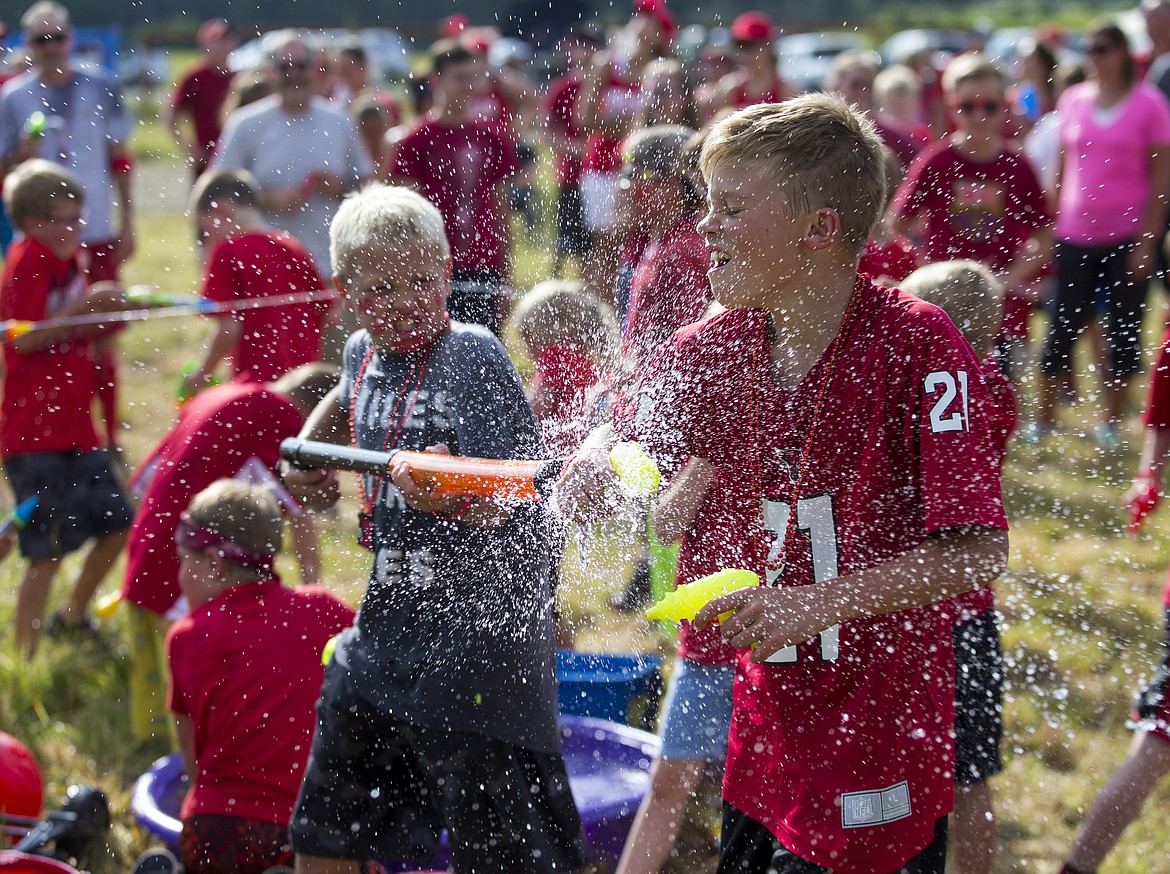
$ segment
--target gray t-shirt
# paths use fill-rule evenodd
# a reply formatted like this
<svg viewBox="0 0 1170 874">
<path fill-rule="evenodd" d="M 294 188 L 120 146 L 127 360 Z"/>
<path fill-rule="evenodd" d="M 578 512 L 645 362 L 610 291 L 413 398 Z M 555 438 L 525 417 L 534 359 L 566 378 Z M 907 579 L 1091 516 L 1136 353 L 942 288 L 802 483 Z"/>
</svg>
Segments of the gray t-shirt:
<svg viewBox="0 0 1170 874">
<path fill-rule="evenodd" d="M 374 173 L 372 162 L 360 143 L 355 125 L 347 115 L 315 97 L 306 112 L 294 115 L 281 108 L 278 97 L 268 97 L 241 109 L 229 117 L 212 164 L 216 167 L 248 170 L 262 189 L 302 185 L 311 171 L 328 170 L 338 174 L 347 181 L 351 189 Z M 330 222 L 339 205 L 338 199 L 315 193 L 301 209 L 291 212 L 270 212 L 265 215 L 272 225 L 289 233 L 310 252 L 323 275 L 331 276 L 328 235 Z"/>
<path fill-rule="evenodd" d="M 353 688 L 393 718 L 428 727 L 478 733 L 537 751 L 557 752 L 555 667 L 546 518 L 537 505 L 516 504 L 511 520 L 495 530 L 466 525 L 407 507 L 400 493 L 385 477 L 379 485 L 373 521 L 375 562 L 355 626 L 339 639 L 334 656 L 349 668 Z M 380 450 L 386 447 L 388 430 L 406 418 L 394 447 L 418 450 L 442 442 L 456 455 L 496 458 L 536 458 L 542 453 L 538 429 L 518 378 L 500 343 L 483 327 L 454 323 L 429 354 L 417 398 L 410 391 L 397 403 L 420 356 L 370 356 L 371 339 L 365 330 L 353 334 L 346 346 L 340 396 L 348 418 L 353 414 L 358 446 Z M 367 494 L 375 487 L 374 476 L 365 477 Z"/>
<path fill-rule="evenodd" d="M 43 112 L 46 117 L 45 133 L 40 142 L 40 156 L 68 168 L 78 177 L 85 195 L 83 218 L 86 223 L 81 239 L 88 243 L 108 242 L 118 236 L 118 228 L 114 220 L 115 185 L 110 168 L 110 146 L 127 142 L 131 133 L 132 119 L 123 102 L 120 88 L 115 80 L 101 70 L 75 71 L 71 80 L 62 86 L 49 86 L 43 83 L 35 72 L 28 72 L 7 83 L 0 92 L 0 154 L 9 155 L 19 147 L 25 123 L 34 112 Z"/>
</svg>

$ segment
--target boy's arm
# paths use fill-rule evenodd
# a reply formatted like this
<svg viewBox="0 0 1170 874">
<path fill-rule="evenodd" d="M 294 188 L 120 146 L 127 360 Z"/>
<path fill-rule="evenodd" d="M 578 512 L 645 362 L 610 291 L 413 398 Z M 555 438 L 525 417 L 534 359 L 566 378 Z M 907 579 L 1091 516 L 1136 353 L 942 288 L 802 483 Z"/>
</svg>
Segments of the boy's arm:
<svg viewBox="0 0 1170 874">
<path fill-rule="evenodd" d="M 824 582 L 801 586 L 753 587 L 722 596 L 702 607 L 694 622 L 700 629 L 724 612 L 735 614 L 721 623 L 722 637 L 738 649 L 754 648 L 750 659 L 757 664 L 787 646 L 798 644 L 839 623 L 883 615 L 936 602 L 992 582 L 1003 573 L 1007 558 L 1008 535 L 1004 530 L 985 527 L 948 528 L 932 534 L 916 548 L 884 564 Z"/>
<path fill-rule="evenodd" d="M 311 509 L 323 509 L 333 506 L 341 496 L 335 471 L 322 469 L 306 470 L 282 465 L 281 479 L 290 492 L 302 505 Z M 341 403 L 341 388 L 339 384 L 331 389 L 309 416 L 297 437 L 304 439 L 333 443 L 343 445 L 348 443 L 348 417 Z"/>
<path fill-rule="evenodd" d="M 172 713 L 179 740 L 180 751 L 184 762 L 185 772 L 192 783 L 196 780 L 195 732 L 192 719 L 187 714 Z"/>
<path fill-rule="evenodd" d="M 196 370 L 184 379 L 184 388 L 188 396 L 198 392 L 209 386 L 211 378 L 219 364 L 239 345 L 242 337 L 242 323 L 230 317 L 217 318 L 202 359 Z"/>
<path fill-rule="evenodd" d="M 1035 230 L 1029 237 L 1014 260 L 1000 278 L 1002 284 L 1005 290 L 1015 289 L 1023 285 L 1038 273 L 1040 269 L 1053 258 L 1053 237 L 1051 228 L 1046 227 Z"/>
<path fill-rule="evenodd" d="M 320 556 L 318 532 L 311 513 L 304 512 L 289 516 L 289 522 L 293 551 L 299 565 L 302 585 L 320 585 L 322 581 L 322 564 Z"/>
<path fill-rule="evenodd" d="M 127 305 L 124 294 L 120 287 L 111 282 L 101 282 L 92 286 L 90 292 L 76 299 L 52 315 L 53 319 L 100 314 L 110 314 L 124 311 Z M 18 353 L 27 354 L 46 349 L 70 337 L 88 336 L 102 332 L 109 326 L 105 323 L 95 323 L 78 326 L 65 326 L 34 330 L 11 340 L 10 344 Z"/>
<path fill-rule="evenodd" d="M 714 466 L 702 458 L 692 456 L 684 465 L 665 490 L 658 497 L 652 510 L 651 521 L 655 535 L 662 544 L 670 544 L 677 540 L 693 526 L 700 507 L 713 481 L 715 470 Z"/>
</svg>

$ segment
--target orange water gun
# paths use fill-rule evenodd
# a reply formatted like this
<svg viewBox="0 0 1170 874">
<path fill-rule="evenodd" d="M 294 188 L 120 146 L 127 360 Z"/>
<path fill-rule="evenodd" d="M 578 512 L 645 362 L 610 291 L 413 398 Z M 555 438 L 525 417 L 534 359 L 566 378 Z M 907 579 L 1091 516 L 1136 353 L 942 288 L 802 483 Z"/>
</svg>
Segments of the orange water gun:
<svg viewBox="0 0 1170 874">
<path fill-rule="evenodd" d="M 564 459 L 524 460 L 506 460 L 444 455 L 408 450 L 377 451 L 289 437 L 280 443 L 281 458 L 295 467 L 306 469 L 326 468 L 381 474 L 386 473 L 392 461 L 405 461 L 414 482 L 432 489 L 436 494 L 534 502 L 548 500 L 564 463 Z M 610 462 L 623 485 L 632 493 L 645 495 L 651 483 L 656 488 L 658 480 L 657 468 L 636 443 L 624 443 L 620 452 L 610 454 Z"/>
</svg>

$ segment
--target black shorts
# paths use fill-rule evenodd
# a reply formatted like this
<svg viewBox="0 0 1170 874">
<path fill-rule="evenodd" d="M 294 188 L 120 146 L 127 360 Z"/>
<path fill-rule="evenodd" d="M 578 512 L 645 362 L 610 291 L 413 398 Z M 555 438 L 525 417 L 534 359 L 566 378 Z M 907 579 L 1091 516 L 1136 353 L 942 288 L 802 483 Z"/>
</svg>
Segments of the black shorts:
<svg viewBox="0 0 1170 874">
<path fill-rule="evenodd" d="M 84 451 L 33 453 L 11 456 L 4 464 L 17 503 L 37 494 L 38 504 L 29 522 L 19 533 L 19 545 L 23 557 L 34 560 L 59 558 L 80 548 L 89 540 L 129 529 L 134 511 L 112 470 L 107 452 L 103 450 Z"/>
<path fill-rule="evenodd" d="M 831 870 L 797 856 L 782 846 L 774 835 L 760 823 L 724 801 L 723 810 L 721 854 L 716 874 L 832 874 Z M 931 843 L 905 865 L 892 874 L 944 874 L 947 851 L 947 816 L 936 820 L 934 837 Z"/>
<path fill-rule="evenodd" d="M 557 226 L 556 253 L 564 255 L 580 255 L 589 251 L 591 244 L 591 236 L 585 222 L 581 195 L 579 185 L 565 185 L 558 188 L 557 211 Z"/>
<path fill-rule="evenodd" d="M 1164 608 L 1164 636 L 1161 663 L 1143 690 L 1137 695 L 1129 727 L 1141 731 L 1145 731 L 1155 734 L 1170 743 L 1170 671 L 1170 608 Z"/>
<path fill-rule="evenodd" d="M 994 609 L 952 627 L 956 673 L 956 704 L 955 727 L 956 784 L 961 786 L 985 780 L 1003 770 L 1000 749 L 1003 729 L 1002 708 L 1004 675 L 997 614 Z"/>
<path fill-rule="evenodd" d="M 345 667 L 331 661 L 317 708 L 317 725 L 304 780 L 290 826 L 293 850 L 298 854 L 348 860 L 408 861 L 425 866 L 433 861 L 442 828 L 447 828 L 454 869 L 462 874 L 544 874 L 548 872 L 574 872 L 586 864 L 583 828 L 570 791 L 564 762 L 560 754 L 541 754 L 482 735 L 406 724 L 380 711 L 351 690 Z"/>
</svg>

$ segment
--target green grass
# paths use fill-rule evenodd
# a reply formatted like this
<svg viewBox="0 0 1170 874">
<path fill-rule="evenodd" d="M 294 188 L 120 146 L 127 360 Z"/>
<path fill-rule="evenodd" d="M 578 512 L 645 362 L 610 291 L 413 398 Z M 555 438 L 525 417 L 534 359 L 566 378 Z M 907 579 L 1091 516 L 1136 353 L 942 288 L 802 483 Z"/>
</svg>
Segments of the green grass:
<svg viewBox="0 0 1170 874">
<path fill-rule="evenodd" d="M 1089 404 L 1066 413 L 1066 431 L 1041 447 L 1013 444 L 1003 486 L 1012 521 L 1010 567 L 998 588 L 1008 672 L 1004 774 L 995 779 L 1002 850 L 997 872 L 1053 872 L 1093 796 L 1124 755 L 1130 738 L 1124 724 L 1131 696 L 1156 661 L 1161 634 L 1160 595 L 1170 554 L 1170 512 L 1158 510 L 1138 541 L 1123 537 L 1120 499 L 1137 458 L 1132 448 L 1107 461 L 1075 430 L 1094 408 Z M 110 796 L 115 818 L 108 853 L 92 869 L 97 874 L 121 871 L 150 841 L 134 824 L 128 810 L 132 780 L 167 749 L 163 740 L 136 744 L 126 729 L 126 664 L 88 647 L 47 642 L 32 662 L 15 655 L 8 631 L 22 563 L 13 556 L 0 566 L 0 728 L 24 739 L 36 753 L 48 781 L 47 800 L 56 805 L 71 782 L 99 784 Z M 123 438 L 130 463 L 138 462 L 174 420 L 172 390 L 179 371 L 203 344 L 206 325 L 193 318 L 140 323 L 123 332 L 121 355 L 128 429 Z M 586 558 L 568 569 L 564 585 L 565 612 L 582 649 L 669 651 L 670 643 L 657 629 L 607 610 L 607 595 L 621 586 L 633 559 L 632 536 L 621 525 L 615 525 L 571 545 Z M 190 224 L 162 181 L 183 175 L 162 147 L 156 124 L 142 146 L 160 156 L 141 159 L 139 250 L 126 275 L 129 282 L 147 282 L 171 291 L 191 291 L 198 283 Z M 1165 874 L 1170 828 L 1159 813 L 1170 805 L 1170 782 L 1151 799 L 1145 816 L 1125 836 L 1104 870 L 1129 874 Z M 350 482 L 337 517 L 323 521 L 326 577 L 339 593 L 356 604 L 363 587 L 369 557 L 354 545 L 354 487 Z M 705 870 L 714 797 L 707 793 L 687 830 L 677 872 Z M 548 231 L 532 244 L 523 243 L 516 267 L 516 286 L 526 288 L 549 273 Z M 77 565 L 67 560 L 51 599 L 58 604 Z M 1148 349 L 1161 331 L 1162 307 L 1151 307 Z M 124 619 L 116 614 L 108 629 L 115 640 L 125 640 Z M 118 588 L 120 569 L 105 583 L 104 593 Z M 297 578 L 288 557 L 280 563 L 287 579 Z M 1132 423 L 1126 435 L 1135 447 L 1141 435 Z M 1091 388 L 1092 378 L 1083 372 L 1082 387 Z"/>
</svg>

